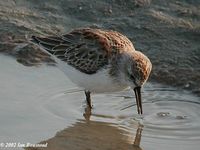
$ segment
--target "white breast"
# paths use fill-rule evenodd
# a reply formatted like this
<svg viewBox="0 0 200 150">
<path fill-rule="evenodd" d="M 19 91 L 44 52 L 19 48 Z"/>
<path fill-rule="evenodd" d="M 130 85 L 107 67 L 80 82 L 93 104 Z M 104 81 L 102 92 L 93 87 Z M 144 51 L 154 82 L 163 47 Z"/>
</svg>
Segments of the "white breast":
<svg viewBox="0 0 200 150">
<path fill-rule="evenodd" d="M 88 90 L 95 93 L 113 92 L 120 91 L 128 87 L 126 85 L 118 83 L 112 79 L 108 72 L 110 70 L 106 69 L 103 69 L 94 74 L 87 74 L 83 73 L 69 65 L 65 62 L 56 59 L 57 65 L 68 77 L 71 81 L 81 87 L 85 90 Z"/>
</svg>

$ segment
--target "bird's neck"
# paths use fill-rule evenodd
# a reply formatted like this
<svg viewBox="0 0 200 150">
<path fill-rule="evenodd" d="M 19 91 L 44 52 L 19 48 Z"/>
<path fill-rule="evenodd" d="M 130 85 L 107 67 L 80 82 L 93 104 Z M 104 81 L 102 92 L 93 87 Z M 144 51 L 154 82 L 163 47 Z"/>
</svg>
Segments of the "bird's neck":
<svg viewBox="0 0 200 150">
<path fill-rule="evenodd" d="M 120 83 L 124 83 L 122 84 L 126 83 L 126 76 L 125 74 L 127 67 L 130 63 L 131 55 L 127 54 L 120 54 L 116 57 L 114 58 L 116 59 L 112 59 L 111 62 L 109 74 L 113 77 L 114 77 L 115 80 Z"/>
</svg>

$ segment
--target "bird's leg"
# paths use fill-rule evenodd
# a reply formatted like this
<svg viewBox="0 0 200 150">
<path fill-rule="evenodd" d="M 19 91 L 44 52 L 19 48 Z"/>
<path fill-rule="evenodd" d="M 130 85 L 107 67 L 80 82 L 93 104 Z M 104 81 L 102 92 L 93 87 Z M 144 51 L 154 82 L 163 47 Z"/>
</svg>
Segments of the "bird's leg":
<svg viewBox="0 0 200 150">
<path fill-rule="evenodd" d="M 87 104 L 91 110 L 92 107 L 91 102 L 91 98 L 90 93 L 92 92 L 88 91 L 85 91 L 86 98 Z"/>
<path fill-rule="evenodd" d="M 91 120 L 90 119 L 92 113 L 91 112 L 91 108 L 87 105 L 86 109 L 85 107 L 85 112 L 83 114 L 84 117 L 87 122 Z"/>
</svg>

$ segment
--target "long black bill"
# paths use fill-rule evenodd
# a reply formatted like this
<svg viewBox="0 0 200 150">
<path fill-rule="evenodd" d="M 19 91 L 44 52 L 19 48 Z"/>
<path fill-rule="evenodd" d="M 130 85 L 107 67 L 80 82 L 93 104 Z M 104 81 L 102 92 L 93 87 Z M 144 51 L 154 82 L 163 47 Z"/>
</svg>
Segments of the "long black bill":
<svg viewBox="0 0 200 150">
<path fill-rule="evenodd" d="M 142 105 L 141 92 L 141 87 L 135 87 L 134 89 L 136 100 L 137 108 L 138 114 L 143 114 Z"/>
</svg>

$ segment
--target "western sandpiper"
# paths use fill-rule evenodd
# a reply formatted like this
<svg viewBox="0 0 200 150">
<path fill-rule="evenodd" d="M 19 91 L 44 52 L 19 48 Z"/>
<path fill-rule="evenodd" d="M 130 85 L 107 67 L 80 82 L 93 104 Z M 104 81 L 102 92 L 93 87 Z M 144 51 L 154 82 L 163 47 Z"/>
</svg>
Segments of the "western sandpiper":
<svg viewBox="0 0 200 150">
<path fill-rule="evenodd" d="M 84 89 L 88 106 L 92 109 L 90 93 L 93 92 L 95 93 L 112 92 L 120 91 L 130 87 L 134 90 L 135 94 L 138 114 L 143 114 L 142 106 L 141 93 L 141 88 L 148 78 L 151 71 L 152 65 L 150 61 L 142 52 L 136 51 L 131 41 L 125 36 L 115 31 L 111 31 L 99 29 L 85 28 L 80 29 L 76 29 L 66 34 L 58 36 L 39 37 L 33 36 L 31 41 L 36 44 L 40 46 L 43 50 L 52 56 L 55 60 L 58 66 L 69 78 L 73 82 Z"/>
</svg>

